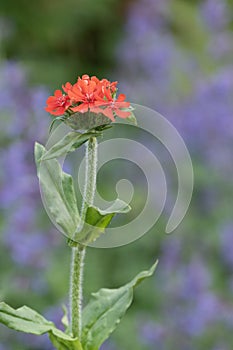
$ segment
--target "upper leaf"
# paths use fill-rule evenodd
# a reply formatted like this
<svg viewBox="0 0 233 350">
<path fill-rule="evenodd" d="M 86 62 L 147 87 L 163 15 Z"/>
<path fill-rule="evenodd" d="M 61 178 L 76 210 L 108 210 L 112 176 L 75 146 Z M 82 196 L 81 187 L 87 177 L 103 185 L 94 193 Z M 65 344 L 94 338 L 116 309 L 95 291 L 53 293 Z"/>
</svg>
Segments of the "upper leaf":
<svg viewBox="0 0 233 350">
<path fill-rule="evenodd" d="M 82 345 L 84 350 L 98 350 L 101 345 L 109 336 L 112 333 L 131 304 L 133 299 L 133 289 L 146 278 L 151 276 L 154 272 L 157 265 L 157 261 L 148 271 L 144 271 L 140 273 L 129 283 L 117 289 L 102 289 L 98 292 L 92 294 L 92 298 L 89 303 L 84 309 L 83 316 Z"/>
<path fill-rule="evenodd" d="M 63 116 L 56 116 L 58 117 L 54 117 L 50 125 L 49 130 L 49 135 L 51 133 L 54 125 L 57 121 L 64 121 L 65 119 L 65 117 Z"/>
<path fill-rule="evenodd" d="M 12 329 L 23 332 L 37 335 L 41 335 L 47 332 L 53 340 L 55 346 L 55 343 L 61 346 L 56 349 L 63 350 L 70 350 L 68 349 L 77 350 L 82 350 L 82 346 L 77 338 L 73 338 L 63 332 L 55 327 L 53 323 L 47 320 L 41 315 L 34 310 L 26 306 L 16 309 L 14 309 L 2 301 L 0 304 L 0 322 Z"/>
<path fill-rule="evenodd" d="M 90 138 L 99 136 L 101 133 L 97 131 L 90 131 L 85 133 L 81 133 L 77 132 L 73 131 L 75 132 L 70 132 L 66 135 L 59 141 L 47 151 L 43 154 L 42 160 L 48 160 L 53 158 L 57 158 L 67 154 L 68 153 L 73 151 L 84 143 Z"/>
<path fill-rule="evenodd" d="M 76 198 L 74 189 L 72 176 L 62 171 L 60 164 L 56 159 L 41 161 L 46 151 L 44 147 L 37 142 L 35 145 L 35 159 L 37 166 L 37 172 L 40 183 L 41 192 L 45 208 L 51 220 L 58 225 L 60 230 L 69 237 L 72 237 L 73 233 L 75 232 L 80 220 Z"/>
<path fill-rule="evenodd" d="M 78 242 L 84 244 L 88 244 L 94 241 L 103 233 L 104 233 L 106 228 L 110 223 L 113 217 L 118 213 L 127 213 L 131 209 L 129 205 L 119 199 L 114 202 L 114 204 L 106 210 L 100 210 L 99 208 L 92 206 L 88 208 L 86 213 L 85 222 L 80 232 L 76 232 L 73 239 Z"/>
</svg>

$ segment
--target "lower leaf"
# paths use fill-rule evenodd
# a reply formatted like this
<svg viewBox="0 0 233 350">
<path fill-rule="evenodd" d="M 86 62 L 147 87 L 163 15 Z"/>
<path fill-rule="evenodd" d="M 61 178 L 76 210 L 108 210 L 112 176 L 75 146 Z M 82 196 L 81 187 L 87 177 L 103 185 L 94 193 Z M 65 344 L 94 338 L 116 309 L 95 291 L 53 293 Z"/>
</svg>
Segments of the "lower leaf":
<svg viewBox="0 0 233 350">
<path fill-rule="evenodd" d="M 84 350 L 98 350 L 101 345 L 115 329 L 117 325 L 131 304 L 133 299 L 133 294 L 134 288 L 146 278 L 150 277 L 154 272 L 157 265 L 157 261 L 148 271 L 144 271 L 140 273 L 129 283 L 117 289 L 102 289 L 98 292 L 92 294 L 92 298 L 88 305 L 84 308 L 83 317 L 82 344 Z"/>
<path fill-rule="evenodd" d="M 14 309 L 2 301 L 0 304 L 0 322 L 9 328 L 13 329 L 20 332 L 29 333 L 37 335 L 41 335 L 47 333 L 49 334 L 51 340 L 58 350 L 83 350 L 81 344 L 77 338 L 73 338 L 63 332 L 55 327 L 53 323 L 47 320 L 41 315 L 34 310 L 26 306 L 20 307 L 22 308 Z"/>
</svg>

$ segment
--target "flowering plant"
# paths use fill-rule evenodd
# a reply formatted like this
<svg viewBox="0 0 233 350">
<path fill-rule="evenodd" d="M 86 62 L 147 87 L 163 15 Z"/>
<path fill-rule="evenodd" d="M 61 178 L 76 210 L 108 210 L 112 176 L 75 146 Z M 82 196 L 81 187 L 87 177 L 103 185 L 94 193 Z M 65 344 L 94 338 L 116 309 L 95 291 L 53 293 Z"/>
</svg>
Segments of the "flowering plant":
<svg viewBox="0 0 233 350">
<path fill-rule="evenodd" d="M 68 242 L 72 252 L 72 259 L 70 275 L 70 290 L 69 311 L 64 308 L 64 316 L 62 320 L 65 330 L 57 329 L 54 324 L 32 309 L 26 306 L 15 310 L 4 302 L 0 302 L 0 322 L 13 329 L 23 332 L 38 335 L 48 333 L 51 341 L 57 350 L 98 350 L 101 345 L 114 330 L 132 302 L 134 288 L 142 281 L 153 274 L 156 267 L 157 262 L 147 271 L 140 272 L 132 281 L 117 289 L 102 289 L 98 292 L 93 294 L 89 303 L 82 310 L 82 286 L 84 261 L 86 246 L 94 241 L 103 234 L 114 216 L 118 213 L 126 213 L 131 209 L 125 202 L 118 200 L 108 210 L 102 210 L 93 205 L 96 186 L 97 146 L 97 139 L 105 129 L 111 127 L 111 123 L 115 121 L 115 116 L 137 123 L 129 102 L 125 101 L 125 95 L 121 94 L 117 97 L 117 82 L 111 82 L 106 79 L 100 80 L 94 76 L 83 75 L 74 85 L 67 83 L 62 87 L 64 92 L 56 89 L 55 94 L 47 99 L 46 111 L 55 116 L 51 126 L 55 121 L 60 120 L 73 129 L 49 149 L 38 143 L 35 144 L 35 159 L 43 202 L 50 217 L 56 225 L 68 238 Z M 79 147 L 86 142 L 86 165 L 84 189 L 81 210 L 78 206 L 72 176 L 63 171 L 57 158 L 75 150 Z"/>
<path fill-rule="evenodd" d="M 101 115 L 102 117 L 98 122 L 103 124 L 107 124 L 111 121 L 115 122 L 115 117 L 117 116 L 121 118 L 132 118 L 135 122 L 135 118 L 132 113 L 132 109 L 129 102 L 125 101 L 126 96 L 123 93 L 116 97 L 117 91 L 117 82 L 111 82 L 106 79 L 99 80 L 96 76 L 89 77 L 88 75 L 83 75 L 81 78 L 79 77 L 74 85 L 68 82 L 62 86 L 64 93 L 60 90 L 55 91 L 54 96 L 50 96 L 47 100 L 47 104 L 46 111 L 55 116 L 54 122 L 57 120 L 61 120 L 70 126 L 75 129 L 80 129 L 84 128 L 80 124 L 80 118 L 84 117 L 86 121 L 86 126 L 90 127 L 90 113 L 95 113 L 95 122 L 97 122 L 96 115 Z"/>
</svg>

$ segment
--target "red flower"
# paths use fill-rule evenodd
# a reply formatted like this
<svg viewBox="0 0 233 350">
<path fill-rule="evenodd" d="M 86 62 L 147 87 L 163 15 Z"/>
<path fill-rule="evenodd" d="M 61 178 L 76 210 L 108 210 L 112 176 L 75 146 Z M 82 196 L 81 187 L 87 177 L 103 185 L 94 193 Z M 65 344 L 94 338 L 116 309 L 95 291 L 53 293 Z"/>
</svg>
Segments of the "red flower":
<svg viewBox="0 0 233 350">
<path fill-rule="evenodd" d="M 126 96 L 124 94 L 120 94 L 117 98 L 113 98 L 109 90 L 105 90 L 105 97 L 107 98 L 107 102 L 105 98 L 104 104 L 102 101 L 97 102 L 99 103 L 95 105 L 101 107 L 107 107 L 102 109 L 101 110 L 101 114 L 102 113 L 113 121 L 115 121 L 115 116 L 117 116 L 121 118 L 126 118 L 130 116 L 132 112 L 122 110 L 122 108 L 128 108 L 130 107 L 130 103 L 126 101 L 125 100 Z"/>
<path fill-rule="evenodd" d="M 68 92 L 72 87 L 71 83 L 67 82 L 64 86 L 63 84 L 62 87 L 65 93 L 69 93 Z"/>
<path fill-rule="evenodd" d="M 56 90 L 54 96 L 50 96 L 47 101 L 47 106 L 45 109 L 52 114 L 58 116 L 63 114 L 69 107 L 69 111 L 83 113 L 90 111 L 94 113 L 101 113 L 113 121 L 115 121 L 115 116 L 122 118 L 128 118 L 132 113 L 126 109 L 130 107 L 130 103 L 125 101 L 125 94 L 120 94 L 116 99 L 117 85 L 117 81 L 111 82 L 106 79 L 99 80 L 96 76 L 83 75 L 82 78 L 78 77 L 77 82 L 73 85 L 68 82 L 64 85 L 61 85 L 66 95 L 63 95 L 61 90 Z"/>
<path fill-rule="evenodd" d="M 74 84 L 72 88 L 68 90 L 68 95 L 73 103 L 82 103 L 70 109 L 74 112 L 79 112 L 83 113 L 86 112 L 94 107 L 97 100 L 97 98 L 99 91 L 100 82 L 98 78 L 94 76 L 90 78 L 88 75 L 83 75 L 82 78 L 78 78 L 78 80 L 76 84 Z"/>
<path fill-rule="evenodd" d="M 111 95 L 111 96 L 116 93 L 117 89 L 116 87 L 118 83 L 117 81 L 113 82 L 110 82 L 110 81 L 106 79 L 102 79 L 100 82 L 99 87 L 99 97 L 100 97 L 104 98 L 106 90 L 108 90 Z"/>
<path fill-rule="evenodd" d="M 48 112 L 56 116 L 58 116 L 63 115 L 66 110 L 70 107 L 71 103 L 69 96 L 65 95 L 63 95 L 61 90 L 56 90 L 54 94 L 54 96 L 51 96 L 47 99 L 46 104 L 47 102 L 47 107 L 44 109 Z"/>
</svg>

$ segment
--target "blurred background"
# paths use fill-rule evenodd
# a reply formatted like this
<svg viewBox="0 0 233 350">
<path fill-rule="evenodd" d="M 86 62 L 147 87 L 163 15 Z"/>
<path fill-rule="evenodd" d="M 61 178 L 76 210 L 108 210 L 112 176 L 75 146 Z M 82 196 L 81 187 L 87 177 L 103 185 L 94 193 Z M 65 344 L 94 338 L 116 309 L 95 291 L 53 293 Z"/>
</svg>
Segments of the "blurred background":
<svg viewBox="0 0 233 350">
<path fill-rule="evenodd" d="M 172 235 L 165 235 L 167 211 L 148 234 L 130 245 L 113 249 L 89 249 L 86 261 L 85 296 L 89 298 L 91 292 L 103 287 L 117 287 L 131 279 L 136 273 L 149 267 L 157 257 L 160 261 L 155 276 L 137 289 L 134 304 L 110 339 L 102 346 L 101 350 L 231 350 L 233 346 L 233 223 L 232 208 L 233 184 L 232 180 L 233 162 L 233 3 L 229 0 L 101 0 L 33 1 L 19 0 L 15 2 L 2 0 L 0 6 L 0 192 L 0 298 L 15 307 L 26 304 L 40 311 L 59 326 L 62 313 L 60 304 L 67 303 L 70 253 L 65 240 L 51 224 L 42 206 L 33 158 L 33 141 L 45 142 L 48 136 L 47 131 L 51 118 L 43 109 L 48 95 L 67 81 L 74 82 L 77 76 L 86 73 L 119 81 L 120 92 L 125 92 L 129 101 L 151 107 L 166 116 L 176 127 L 184 139 L 192 157 L 195 179 L 193 198 L 185 219 Z M 40 337 L 19 334 L 0 326 L 0 350 L 52 350 L 46 336 Z M 114 168 L 110 166 L 103 174 L 103 178 L 113 179 L 98 189 L 110 198 L 118 175 L 111 176 Z M 161 159 L 170 174 L 171 189 L 175 191 L 176 179 L 170 168 L 169 159 Z M 140 189 L 134 196 L 133 206 L 142 205 Z M 123 173 L 132 176 L 125 163 Z M 149 144 L 150 139 L 142 135 L 141 141 Z"/>
</svg>

